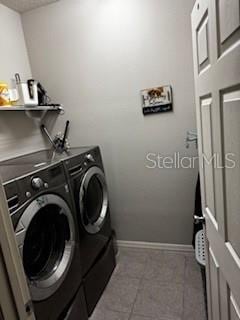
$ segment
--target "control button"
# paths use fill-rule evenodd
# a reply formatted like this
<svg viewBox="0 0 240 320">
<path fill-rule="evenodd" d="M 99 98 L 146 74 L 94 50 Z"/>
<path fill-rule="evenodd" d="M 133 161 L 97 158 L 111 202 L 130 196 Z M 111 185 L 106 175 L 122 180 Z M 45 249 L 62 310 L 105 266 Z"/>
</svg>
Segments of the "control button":
<svg viewBox="0 0 240 320">
<path fill-rule="evenodd" d="M 48 183 L 45 182 L 44 184 L 44 188 L 48 188 L 49 187 Z"/>
<path fill-rule="evenodd" d="M 30 192 L 26 192 L 26 194 L 25 194 L 27 198 L 30 198 L 31 197 L 31 193 Z"/>
<path fill-rule="evenodd" d="M 69 188 L 67 184 L 65 184 L 65 192 L 68 193 L 69 193 Z"/>
<path fill-rule="evenodd" d="M 33 178 L 31 182 L 32 187 L 34 188 L 32 189 L 39 190 L 42 186 L 43 188 L 43 184 L 44 184 L 41 178 L 37 177 L 35 178 Z"/>
<path fill-rule="evenodd" d="M 86 160 L 90 162 L 94 162 L 95 161 L 93 156 L 91 154 L 87 154 L 85 157 Z"/>
</svg>

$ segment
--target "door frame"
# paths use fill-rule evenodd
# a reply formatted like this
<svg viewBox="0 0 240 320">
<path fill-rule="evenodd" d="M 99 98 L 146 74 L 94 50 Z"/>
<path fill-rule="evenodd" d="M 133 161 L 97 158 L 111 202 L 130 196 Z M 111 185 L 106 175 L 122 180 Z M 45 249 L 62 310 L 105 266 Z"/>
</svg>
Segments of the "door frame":
<svg viewBox="0 0 240 320">
<path fill-rule="evenodd" d="M 0 287 L 4 294 L 0 294 L 0 318 L 2 317 L 6 320 L 10 319 L 13 320 L 35 320 L 32 303 L 26 279 L 15 236 L 7 204 L 4 188 L 0 178 Z"/>
</svg>

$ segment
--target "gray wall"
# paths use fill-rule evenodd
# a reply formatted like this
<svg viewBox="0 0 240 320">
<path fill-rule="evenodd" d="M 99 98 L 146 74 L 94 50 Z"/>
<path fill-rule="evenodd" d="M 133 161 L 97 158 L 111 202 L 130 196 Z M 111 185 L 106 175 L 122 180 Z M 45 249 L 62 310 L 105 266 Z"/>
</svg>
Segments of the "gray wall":
<svg viewBox="0 0 240 320">
<path fill-rule="evenodd" d="M 63 0 L 55 4 L 26 13 L 22 18 L 33 75 L 44 83 L 52 96 L 64 103 L 66 108 L 66 116 L 71 122 L 71 142 L 73 146 L 96 144 L 101 146 L 108 180 L 112 210 L 112 219 L 119 239 L 185 244 L 191 243 L 192 225 L 192 216 L 194 204 L 194 192 L 197 170 L 187 169 L 146 169 L 146 156 L 149 151 L 168 155 L 178 151 L 185 155 L 194 155 L 197 151 L 193 148 L 186 151 L 184 142 L 186 131 L 195 127 L 194 97 L 190 16 L 194 0 L 89 0 Z M 141 111 L 141 100 L 139 92 L 141 89 L 162 84 L 172 84 L 174 96 L 174 112 L 144 117 Z"/>
<path fill-rule="evenodd" d="M 0 67 L 0 81 L 7 82 L 10 87 L 12 87 L 12 80 L 16 72 L 20 73 L 21 77 L 25 80 L 31 77 L 31 72 L 22 26 L 20 14 L 0 4 L 0 22 L 1 38 Z M 44 142 L 39 130 L 39 125 L 29 118 L 22 112 L 16 112 L 0 111 L 0 160 L 35 150 L 44 147 Z"/>
</svg>

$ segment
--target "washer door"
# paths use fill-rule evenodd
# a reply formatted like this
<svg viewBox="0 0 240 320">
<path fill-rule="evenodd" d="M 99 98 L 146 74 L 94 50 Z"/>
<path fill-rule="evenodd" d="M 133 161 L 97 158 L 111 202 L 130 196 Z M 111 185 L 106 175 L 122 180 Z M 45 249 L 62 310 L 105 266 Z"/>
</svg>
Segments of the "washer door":
<svg viewBox="0 0 240 320">
<path fill-rule="evenodd" d="M 79 198 L 80 214 L 83 226 L 88 233 L 94 234 L 99 232 L 104 224 L 107 213 L 108 207 L 108 196 L 106 183 L 105 176 L 102 170 L 95 166 L 89 169 L 85 174 L 82 181 L 79 193 Z"/>
<path fill-rule="evenodd" d="M 25 271 L 29 284 L 29 288 L 34 301 L 46 299 L 55 293 L 65 278 L 72 261 L 75 244 L 75 227 L 71 211 L 66 202 L 58 196 L 51 194 L 47 194 L 39 197 L 30 204 L 24 212 L 20 219 L 16 229 L 16 237 L 22 258 Z"/>
</svg>

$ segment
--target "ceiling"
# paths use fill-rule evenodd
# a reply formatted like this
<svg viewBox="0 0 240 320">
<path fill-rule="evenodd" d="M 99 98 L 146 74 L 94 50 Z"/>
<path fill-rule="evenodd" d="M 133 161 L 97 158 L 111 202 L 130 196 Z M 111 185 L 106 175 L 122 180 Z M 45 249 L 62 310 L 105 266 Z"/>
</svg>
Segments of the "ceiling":
<svg viewBox="0 0 240 320">
<path fill-rule="evenodd" d="M 0 0 L 0 3 L 12 9 L 22 13 L 45 5 L 59 1 L 60 0 Z"/>
</svg>

